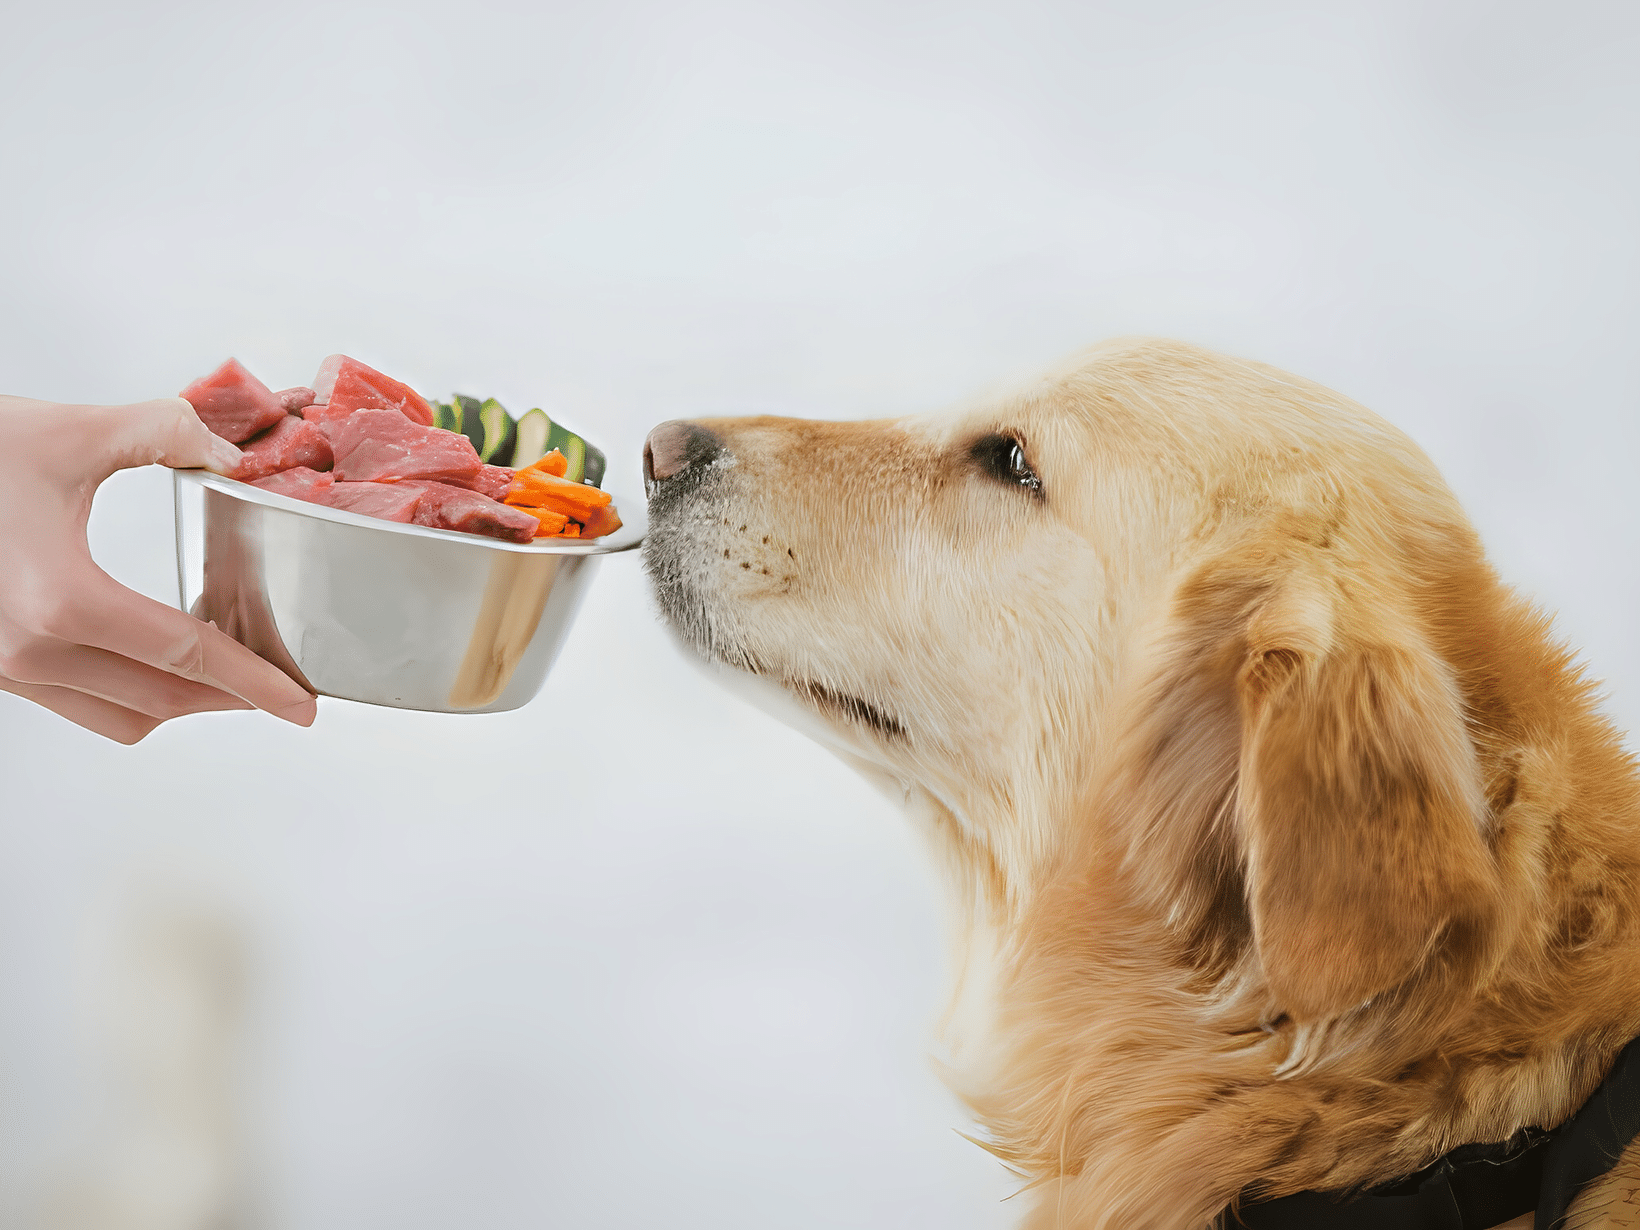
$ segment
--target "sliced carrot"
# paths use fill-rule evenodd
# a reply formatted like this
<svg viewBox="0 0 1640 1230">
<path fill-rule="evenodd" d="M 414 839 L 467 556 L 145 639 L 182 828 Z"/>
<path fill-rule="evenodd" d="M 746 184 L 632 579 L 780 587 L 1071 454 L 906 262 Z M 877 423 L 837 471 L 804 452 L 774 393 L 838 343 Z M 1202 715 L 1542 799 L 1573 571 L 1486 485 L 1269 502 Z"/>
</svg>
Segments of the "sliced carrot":
<svg viewBox="0 0 1640 1230">
<path fill-rule="evenodd" d="M 568 521 L 564 527 L 558 532 L 556 536 L 564 538 L 577 538 L 581 537 L 581 529 L 580 525 L 573 521 Z"/>
<path fill-rule="evenodd" d="M 583 519 L 583 526 L 580 534 L 581 538 L 593 538 L 605 536 L 621 528 L 622 522 L 612 503 L 595 510 Z"/>
<path fill-rule="evenodd" d="M 511 492 L 526 492 L 533 493 L 548 492 L 583 501 L 589 507 L 601 506 L 610 502 L 610 493 L 584 483 L 574 482 L 541 470 L 527 467 L 516 472 Z"/>
<path fill-rule="evenodd" d="M 525 469 L 517 473 L 504 498 L 505 503 L 522 507 L 544 507 L 581 520 L 595 509 L 607 505 L 612 501 L 609 493 L 582 483 L 573 482 L 538 471 Z"/>
<path fill-rule="evenodd" d="M 566 458 L 559 449 L 555 448 L 527 467 L 521 467 L 518 473 L 529 471 L 539 471 L 554 477 L 563 477 L 567 472 L 568 463 Z"/>
<path fill-rule="evenodd" d="M 541 495 L 532 493 L 522 497 L 510 495 L 504 502 L 510 506 L 533 512 L 549 511 L 573 520 L 586 518 L 593 511 L 570 500 L 566 500 L 553 495 Z"/>
<path fill-rule="evenodd" d="M 536 517 L 540 524 L 536 535 L 537 537 L 554 535 L 563 529 L 568 520 L 564 515 L 543 509 L 525 508 L 521 510 L 527 512 Z"/>
</svg>

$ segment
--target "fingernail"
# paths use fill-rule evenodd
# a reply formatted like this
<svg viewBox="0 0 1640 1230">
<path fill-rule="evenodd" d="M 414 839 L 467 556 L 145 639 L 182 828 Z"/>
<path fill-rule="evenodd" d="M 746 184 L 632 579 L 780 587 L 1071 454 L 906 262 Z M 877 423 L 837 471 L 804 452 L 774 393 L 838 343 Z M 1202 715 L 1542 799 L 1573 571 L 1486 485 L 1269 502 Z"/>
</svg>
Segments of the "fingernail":
<svg viewBox="0 0 1640 1230">
<path fill-rule="evenodd" d="M 310 695 L 303 700 L 289 706 L 268 711 L 281 719 L 303 727 L 311 726 L 316 716 L 316 698 Z"/>
<path fill-rule="evenodd" d="M 243 455 L 240 449 L 226 440 L 212 434 L 207 451 L 206 468 L 223 475 L 229 475 L 239 465 Z"/>
</svg>

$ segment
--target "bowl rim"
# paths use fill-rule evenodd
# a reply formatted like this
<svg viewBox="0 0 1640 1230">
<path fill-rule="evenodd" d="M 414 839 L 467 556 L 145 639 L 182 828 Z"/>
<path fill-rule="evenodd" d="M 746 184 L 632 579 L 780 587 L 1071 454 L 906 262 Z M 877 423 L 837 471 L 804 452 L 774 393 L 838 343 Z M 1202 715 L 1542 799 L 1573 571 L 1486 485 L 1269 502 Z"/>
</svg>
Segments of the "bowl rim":
<svg viewBox="0 0 1640 1230">
<path fill-rule="evenodd" d="M 639 547 L 647 531 L 647 502 L 610 492 L 623 520 L 622 528 L 609 536 L 583 542 L 572 539 L 539 540 L 525 545 L 471 533 L 389 521 L 312 503 L 262 489 L 248 483 L 201 469 L 173 469 L 174 482 L 179 493 L 184 484 L 215 491 L 238 500 L 325 521 L 372 530 L 447 541 L 468 546 L 528 555 L 565 555 L 584 556 L 619 553 Z"/>
</svg>

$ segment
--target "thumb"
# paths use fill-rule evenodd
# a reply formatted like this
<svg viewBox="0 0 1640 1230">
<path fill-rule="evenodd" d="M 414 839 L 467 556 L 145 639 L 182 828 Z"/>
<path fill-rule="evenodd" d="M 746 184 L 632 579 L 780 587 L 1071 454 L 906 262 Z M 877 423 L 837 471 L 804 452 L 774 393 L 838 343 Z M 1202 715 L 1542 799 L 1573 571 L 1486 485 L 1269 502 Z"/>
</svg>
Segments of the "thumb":
<svg viewBox="0 0 1640 1230">
<path fill-rule="evenodd" d="M 158 463 L 175 468 L 205 468 L 226 475 L 238 465 L 242 455 L 240 449 L 209 431 L 186 399 L 174 397 L 115 407 L 98 407 L 108 470 Z"/>
</svg>

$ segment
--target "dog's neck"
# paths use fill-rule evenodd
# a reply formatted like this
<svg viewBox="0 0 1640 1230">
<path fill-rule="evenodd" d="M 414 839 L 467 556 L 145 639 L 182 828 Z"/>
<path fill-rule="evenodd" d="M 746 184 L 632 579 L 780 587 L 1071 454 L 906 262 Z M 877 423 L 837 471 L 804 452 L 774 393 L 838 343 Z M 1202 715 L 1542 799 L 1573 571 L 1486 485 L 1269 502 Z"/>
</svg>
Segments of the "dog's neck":
<svg viewBox="0 0 1640 1230">
<path fill-rule="evenodd" d="M 953 996 L 940 1035 L 949 1083 L 970 1103 L 990 1138 L 981 1142 L 1032 1182 L 1091 1190 L 1150 1190 L 1167 1157 L 1184 1148 L 1201 1151 L 1200 1190 L 1179 1192 L 1181 1214 L 1219 1206 L 1250 1188 L 1270 1194 L 1368 1184 L 1411 1171 L 1460 1143 L 1506 1138 L 1523 1126 L 1555 1124 L 1588 1097 L 1618 1048 L 1640 1028 L 1640 962 L 1625 972 L 1592 951 L 1584 968 L 1606 966 L 1599 994 L 1575 994 L 1576 968 L 1557 968 L 1546 993 L 1544 958 L 1518 957 L 1555 939 L 1520 933 L 1511 963 L 1491 985 L 1454 997 L 1429 984 L 1384 996 L 1338 1019 L 1304 1027 L 1272 1016 L 1250 935 L 1231 919 L 1212 946 L 1168 914 L 1165 900 L 1138 884 L 1112 839 L 1006 863 L 978 839 L 984 821 L 1004 830 L 1020 817 L 961 813 L 926 789 L 893 778 L 890 783 L 945 870 L 957 926 Z M 1536 791 L 1530 758 L 1515 757 L 1513 805 L 1533 806 Z M 1605 919 L 1603 948 L 1632 950 L 1632 925 Z M 1547 1030 L 1544 1021 L 1565 1021 L 1566 1002 L 1588 1002 L 1590 1012 L 1572 1028 Z"/>
</svg>

